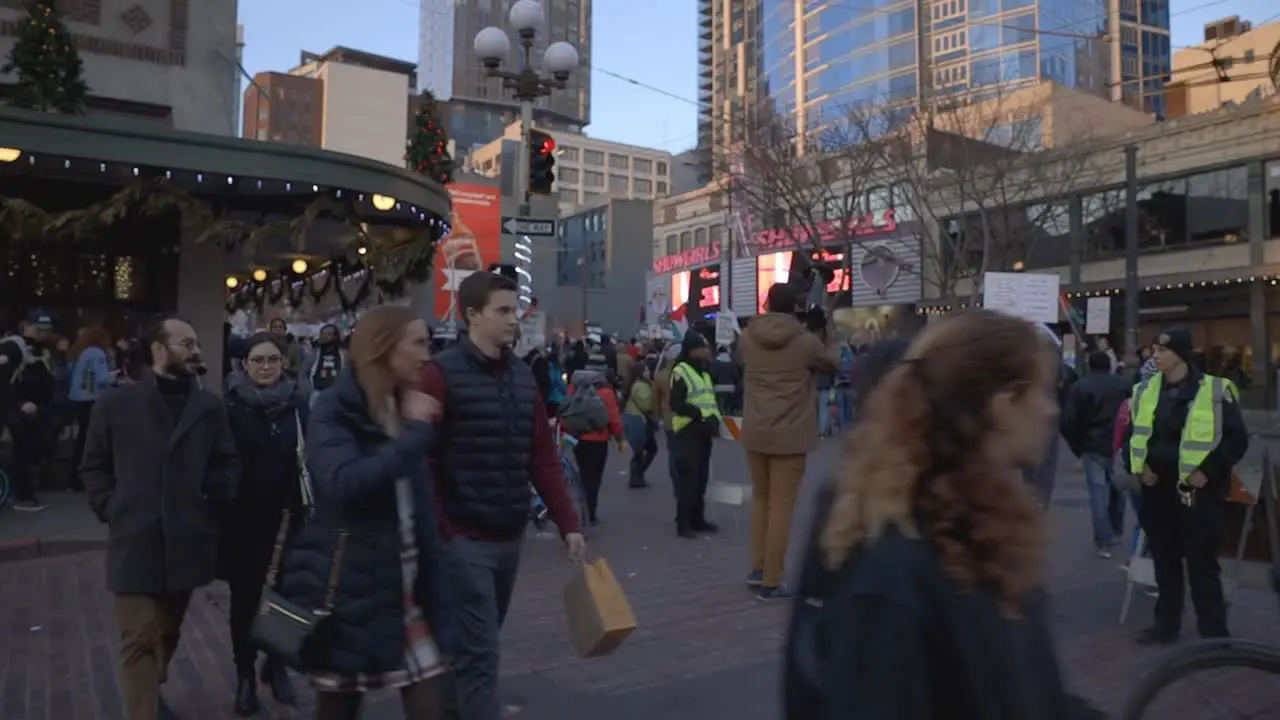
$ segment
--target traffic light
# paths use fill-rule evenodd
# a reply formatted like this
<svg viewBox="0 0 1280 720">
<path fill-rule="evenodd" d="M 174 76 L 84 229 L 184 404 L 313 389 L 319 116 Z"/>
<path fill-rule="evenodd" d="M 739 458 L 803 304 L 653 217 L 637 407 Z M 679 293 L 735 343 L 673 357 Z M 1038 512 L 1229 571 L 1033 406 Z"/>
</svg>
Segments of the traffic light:
<svg viewBox="0 0 1280 720">
<path fill-rule="evenodd" d="M 532 194 L 548 195 L 553 192 L 552 187 L 555 180 L 554 171 L 556 142 L 548 133 L 536 130 L 531 130 L 530 134 L 528 192 Z"/>
</svg>

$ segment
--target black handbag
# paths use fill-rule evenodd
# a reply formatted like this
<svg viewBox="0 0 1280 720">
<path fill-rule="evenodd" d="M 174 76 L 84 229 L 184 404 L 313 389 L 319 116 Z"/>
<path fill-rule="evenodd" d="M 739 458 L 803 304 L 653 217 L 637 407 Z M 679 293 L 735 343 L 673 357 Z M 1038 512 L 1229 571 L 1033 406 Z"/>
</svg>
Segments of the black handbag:
<svg viewBox="0 0 1280 720">
<path fill-rule="evenodd" d="M 296 670 L 303 671 L 307 654 L 319 648 L 322 643 L 324 623 L 332 614 L 348 533 L 344 530 L 339 530 L 323 602 L 319 608 L 307 608 L 284 597 L 274 590 L 292 513 L 285 510 L 283 515 L 264 585 L 261 601 L 250 628 L 250 641 L 274 659 Z"/>
</svg>

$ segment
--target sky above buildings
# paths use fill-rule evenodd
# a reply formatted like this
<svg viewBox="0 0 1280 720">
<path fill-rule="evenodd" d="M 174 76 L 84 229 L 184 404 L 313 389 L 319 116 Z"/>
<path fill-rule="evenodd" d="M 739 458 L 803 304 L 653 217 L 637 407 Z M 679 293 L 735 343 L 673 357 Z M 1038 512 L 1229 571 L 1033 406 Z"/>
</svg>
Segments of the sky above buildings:
<svg viewBox="0 0 1280 720">
<path fill-rule="evenodd" d="M 593 7 L 592 113 L 589 136 L 678 152 L 692 147 L 696 139 L 697 55 L 696 0 L 595 0 Z M 239 0 L 240 21 L 245 27 L 244 67 L 250 74 L 266 71 L 287 71 L 298 63 L 300 50 L 323 52 L 338 44 L 417 63 L 419 0 Z M 1173 46 L 1182 47 L 1200 43 L 1204 24 L 1233 14 L 1256 23 L 1278 19 L 1276 0 L 1171 0 Z M 830 0 L 847 7 L 858 8 L 858 0 Z"/>
</svg>

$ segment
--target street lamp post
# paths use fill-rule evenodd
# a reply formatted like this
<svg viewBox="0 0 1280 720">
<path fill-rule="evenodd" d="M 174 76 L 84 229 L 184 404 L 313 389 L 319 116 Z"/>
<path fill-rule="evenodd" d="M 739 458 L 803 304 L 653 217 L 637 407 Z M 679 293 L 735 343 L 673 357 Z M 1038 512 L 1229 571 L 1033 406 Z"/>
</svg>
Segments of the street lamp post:
<svg viewBox="0 0 1280 720">
<path fill-rule="evenodd" d="M 543 64 L 550 77 L 544 77 L 533 66 L 533 52 L 538 32 L 545 26 L 546 19 L 542 6 L 535 0 L 519 0 L 511 7 L 508 18 L 511 26 L 516 30 L 520 47 L 519 70 L 509 71 L 500 68 L 511 52 L 511 43 L 507 33 L 499 27 L 489 26 L 479 31 L 474 40 L 474 49 L 484 65 L 488 77 L 501 79 L 504 89 L 510 90 L 520 104 L 521 116 L 521 149 L 516 180 L 513 186 L 520 201 L 519 215 L 526 216 L 530 214 L 529 182 L 531 133 L 533 122 L 533 105 L 538 98 L 548 96 L 555 90 L 565 88 L 571 72 L 579 66 L 579 54 L 572 44 L 563 41 L 551 43 L 543 53 Z"/>
</svg>

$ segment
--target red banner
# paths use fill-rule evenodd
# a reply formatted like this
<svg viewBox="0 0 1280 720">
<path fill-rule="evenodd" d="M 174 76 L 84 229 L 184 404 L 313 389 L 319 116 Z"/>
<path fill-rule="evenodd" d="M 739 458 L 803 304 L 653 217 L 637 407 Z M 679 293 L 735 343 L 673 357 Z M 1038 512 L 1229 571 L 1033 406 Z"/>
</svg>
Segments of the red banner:
<svg viewBox="0 0 1280 720">
<path fill-rule="evenodd" d="M 470 272 L 484 269 L 500 261 L 502 243 L 500 190 L 495 187 L 454 183 L 446 186 L 451 196 L 453 207 L 451 218 L 452 233 L 439 242 L 435 264 L 436 289 L 435 294 L 435 314 L 438 319 L 461 319 L 453 302 L 454 296 L 451 288 Z"/>
<path fill-rule="evenodd" d="M 804 226 L 794 226 L 790 228 L 761 230 L 753 236 L 752 252 L 762 254 L 793 249 L 802 244 L 814 244 L 813 235 L 816 235 L 818 244 L 825 245 L 842 242 L 848 239 L 893 232 L 898 228 L 894 209 L 884 210 L 879 225 L 874 214 L 850 218 L 845 229 L 841 231 L 841 222 L 837 220 L 824 221 L 812 229 Z"/>
</svg>

